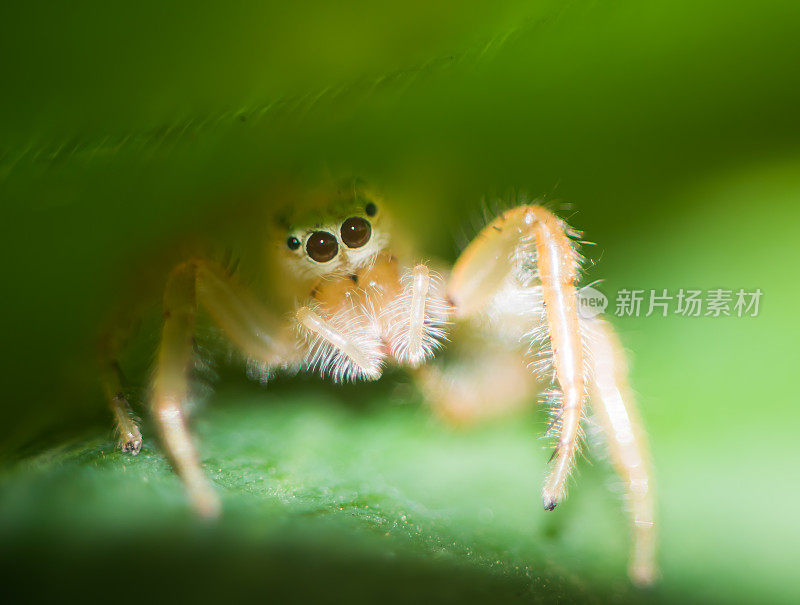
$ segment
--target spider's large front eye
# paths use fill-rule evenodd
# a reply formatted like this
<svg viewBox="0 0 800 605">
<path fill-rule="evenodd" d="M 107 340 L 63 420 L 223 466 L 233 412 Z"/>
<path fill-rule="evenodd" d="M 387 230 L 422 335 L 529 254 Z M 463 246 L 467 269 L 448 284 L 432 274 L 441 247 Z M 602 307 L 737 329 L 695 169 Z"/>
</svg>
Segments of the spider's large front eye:
<svg viewBox="0 0 800 605">
<path fill-rule="evenodd" d="M 340 234 L 343 242 L 350 248 L 358 248 L 364 246 L 369 240 L 371 236 L 371 224 L 366 220 L 359 217 L 350 217 L 341 225 Z"/>
<path fill-rule="evenodd" d="M 309 257 L 316 262 L 323 263 L 330 261 L 338 254 L 338 244 L 335 236 L 330 233 L 323 231 L 318 231 L 311 234 L 306 243 L 306 250 Z"/>
</svg>

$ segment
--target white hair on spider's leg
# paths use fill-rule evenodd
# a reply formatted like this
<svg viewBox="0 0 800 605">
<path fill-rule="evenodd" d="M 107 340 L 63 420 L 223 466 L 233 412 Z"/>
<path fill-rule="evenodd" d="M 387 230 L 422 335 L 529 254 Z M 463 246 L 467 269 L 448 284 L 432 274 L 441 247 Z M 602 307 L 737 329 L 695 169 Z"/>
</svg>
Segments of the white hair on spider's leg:
<svg viewBox="0 0 800 605">
<path fill-rule="evenodd" d="M 531 347 L 528 352 L 537 358 L 529 365 L 541 380 L 546 380 L 550 386 L 540 394 L 540 401 L 548 410 L 550 418 L 547 428 L 543 436 L 548 442 L 548 447 L 554 447 L 551 459 L 558 454 L 557 438 L 561 431 L 562 415 L 563 393 L 556 381 L 551 344 L 546 322 L 542 317 L 542 322 L 531 335 Z M 593 375 L 593 361 L 591 349 L 591 340 L 594 336 L 592 320 L 581 320 L 579 324 L 580 335 L 583 352 L 583 382 L 584 388 L 583 399 L 584 403 L 589 402 Z M 575 448 L 575 453 L 585 458 L 582 445 L 587 442 L 587 427 L 590 438 L 596 431 L 596 424 L 587 412 L 588 407 L 584 405 L 581 412 Z"/>
<path fill-rule="evenodd" d="M 512 332 L 518 339 L 532 329 L 534 325 L 538 324 L 543 316 L 543 301 L 538 269 L 538 257 L 534 235 L 522 235 L 507 260 L 510 270 L 505 280 L 493 296 L 484 315 L 490 322 L 493 329 L 503 332 L 508 332 L 506 326 L 513 326 Z M 520 334 L 520 325 L 525 326 Z"/>
<path fill-rule="evenodd" d="M 552 385 L 542 391 L 539 397 L 539 403 L 546 407 L 548 415 L 547 426 L 541 437 L 548 440 L 550 447 L 557 445 L 557 441 L 553 441 L 561 431 L 562 417 L 561 408 L 563 400 L 563 392 L 558 388 Z"/>
</svg>

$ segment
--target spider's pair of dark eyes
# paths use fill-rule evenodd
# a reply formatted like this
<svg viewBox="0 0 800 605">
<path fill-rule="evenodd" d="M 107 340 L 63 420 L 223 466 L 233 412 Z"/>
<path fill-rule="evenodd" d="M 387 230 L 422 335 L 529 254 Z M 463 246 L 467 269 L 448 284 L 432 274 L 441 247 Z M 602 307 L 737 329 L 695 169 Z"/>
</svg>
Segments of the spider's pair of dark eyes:
<svg viewBox="0 0 800 605">
<path fill-rule="evenodd" d="M 306 242 L 306 252 L 312 260 L 322 263 L 332 260 L 338 254 L 338 242 L 334 235 L 326 231 L 316 231 L 311 234 Z M 371 236 L 371 225 L 366 219 L 359 217 L 352 217 L 345 220 L 340 227 L 340 236 L 344 244 L 350 248 L 360 248 L 368 242 Z M 293 250 L 297 250 L 301 244 L 300 240 L 293 236 L 287 239 L 287 246 Z M 367 214 L 370 214 L 370 203 L 367 207 Z"/>
</svg>

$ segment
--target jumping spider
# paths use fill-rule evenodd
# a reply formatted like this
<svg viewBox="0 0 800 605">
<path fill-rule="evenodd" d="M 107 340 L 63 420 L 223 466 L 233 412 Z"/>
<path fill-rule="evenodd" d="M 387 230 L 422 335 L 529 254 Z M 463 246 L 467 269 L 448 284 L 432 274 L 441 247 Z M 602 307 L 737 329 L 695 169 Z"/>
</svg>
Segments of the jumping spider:
<svg viewBox="0 0 800 605">
<path fill-rule="evenodd" d="M 625 355 L 610 325 L 600 317 L 588 319 L 579 315 L 576 286 L 581 261 L 570 226 L 541 205 L 525 204 L 501 212 L 468 245 L 450 271 L 414 262 L 391 245 L 383 199 L 362 184 L 350 181 L 316 188 L 281 190 L 270 203 L 284 202 L 288 209 L 268 236 L 256 229 L 249 255 L 255 269 L 249 274 L 210 259 L 213 255 L 191 257 L 177 264 L 166 279 L 163 297 L 163 326 L 150 393 L 150 406 L 163 443 L 197 513 L 211 518 L 220 512 L 220 500 L 203 474 L 186 422 L 184 404 L 189 397 L 196 319 L 199 308 L 246 359 L 251 372 L 265 381 L 276 371 L 311 370 L 338 382 L 380 379 L 384 364 L 392 363 L 409 369 L 432 406 L 443 415 L 462 422 L 513 400 L 531 399 L 538 385 L 550 383 L 553 403 L 552 433 L 558 438 L 542 493 L 544 509 L 550 511 L 561 501 L 582 437 L 582 426 L 589 403 L 605 437 L 612 462 L 624 485 L 632 526 L 631 579 L 640 585 L 656 578 L 654 500 L 646 442 L 628 384 Z M 115 345 L 103 347 L 104 384 L 119 432 L 121 450 L 137 454 L 143 439 L 124 395 Z M 464 333 L 481 335 L 471 368 L 429 362 L 450 335 L 456 351 Z M 253 219 L 251 226 L 269 222 Z"/>
</svg>

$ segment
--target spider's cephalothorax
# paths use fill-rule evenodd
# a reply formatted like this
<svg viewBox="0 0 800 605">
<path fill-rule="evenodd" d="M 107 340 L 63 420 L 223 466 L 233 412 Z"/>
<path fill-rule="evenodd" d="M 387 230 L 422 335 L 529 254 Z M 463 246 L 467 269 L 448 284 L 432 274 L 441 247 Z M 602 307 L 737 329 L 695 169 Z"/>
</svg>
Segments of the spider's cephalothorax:
<svg viewBox="0 0 800 605">
<path fill-rule="evenodd" d="M 278 233 L 266 244 L 281 271 L 273 288 L 296 293 L 289 308 L 271 308 L 220 265 L 198 258 L 181 263 L 172 271 L 165 290 L 163 330 L 152 387 L 152 408 L 164 443 L 196 509 L 205 517 L 218 514 L 220 502 L 204 477 L 185 423 L 183 404 L 189 395 L 189 377 L 196 310 L 202 308 L 263 378 L 282 368 L 314 370 L 335 380 L 377 380 L 388 362 L 409 368 L 427 398 L 441 415 L 461 422 L 502 408 L 505 402 L 531 399 L 540 383 L 548 384 L 554 411 L 550 432 L 557 438 L 552 467 L 543 487 L 543 506 L 550 511 L 565 497 L 567 481 L 577 454 L 589 405 L 604 432 L 612 460 L 625 485 L 633 526 L 633 551 L 629 573 L 636 583 L 648 583 L 655 578 L 654 502 L 646 444 L 630 391 L 622 349 L 610 326 L 600 318 L 580 318 L 576 294 L 581 262 L 569 226 L 541 205 L 525 204 L 502 212 L 475 237 L 450 271 L 435 271 L 411 258 L 399 258 L 390 242 L 383 200 L 358 184 L 351 184 L 307 195 L 305 215 L 289 200 L 289 211 L 280 216 Z M 121 448 L 137 453 L 142 437 L 128 410 L 112 354 L 106 362 L 105 386 L 119 427 Z M 454 350 L 465 350 L 465 343 L 479 343 L 470 363 L 428 364 L 447 339 L 452 323 L 460 324 Z"/>
<path fill-rule="evenodd" d="M 428 359 L 443 342 L 450 309 L 446 301 L 442 278 L 424 265 L 405 267 L 388 248 L 390 240 L 384 227 L 381 203 L 357 189 L 350 199 L 332 205 L 327 214 L 311 224 L 289 228 L 282 256 L 288 273 L 308 277 L 309 293 L 295 313 L 304 367 L 317 371 L 336 380 L 377 379 L 386 360 L 415 368 Z"/>
<path fill-rule="evenodd" d="M 384 213 L 373 200 L 362 196 L 358 196 L 348 204 L 337 204 L 335 213 L 331 211 L 315 216 L 313 222 L 293 224 L 287 231 L 282 257 L 288 269 L 302 276 L 331 276 L 351 274 L 373 263 L 377 256 L 389 245 L 389 236 L 383 225 Z"/>
</svg>

